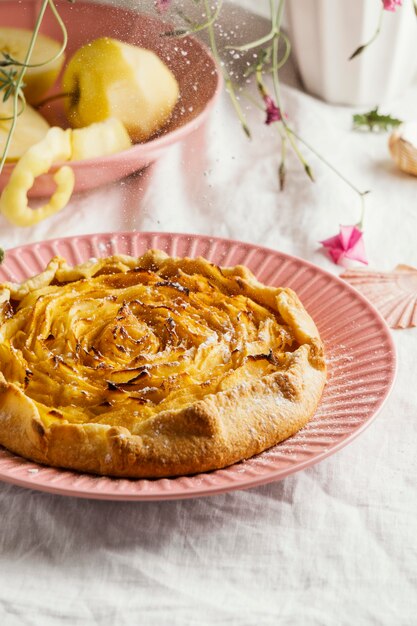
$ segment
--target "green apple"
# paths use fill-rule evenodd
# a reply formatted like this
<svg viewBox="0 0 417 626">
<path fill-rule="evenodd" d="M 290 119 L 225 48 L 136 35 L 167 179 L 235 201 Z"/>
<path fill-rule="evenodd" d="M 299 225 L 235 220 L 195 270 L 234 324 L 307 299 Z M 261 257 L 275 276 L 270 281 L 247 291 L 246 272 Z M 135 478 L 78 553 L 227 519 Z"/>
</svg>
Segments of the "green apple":
<svg viewBox="0 0 417 626">
<path fill-rule="evenodd" d="M 81 128 L 95 122 L 99 122 L 111 117 L 119 119 L 125 126 L 133 142 L 145 141 L 159 130 L 168 120 L 178 99 L 179 93 L 179 86 L 172 72 L 154 52 L 113 39 L 105 37 L 93 41 L 77 50 L 67 65 L 63 78 L 63 92 L 71 94 L 66 100 L 66 111 L 71 127 Z"/>
<path fill-rule="evenodd" d="M 30 61 L 32 65 L 47 63 L 38 67 L 30 67 L 26 70 L 24 78 L 25 87 L 24 92 L 27 102 L 34 104 L 38 103 L 49 89 L 54 83 L 63 65 L 65 56 L 63 54 L 56 59 L 47 62 L 60 52 L 61 46 L 59 42 L 42 34 L 38 34 Z M 8 54 L 14 59 L 20 62 L 24 61 L 32 36 L 32 31 L 24 29 L 5 27 L 0 27 L 0 51 Z"/>
</svg>

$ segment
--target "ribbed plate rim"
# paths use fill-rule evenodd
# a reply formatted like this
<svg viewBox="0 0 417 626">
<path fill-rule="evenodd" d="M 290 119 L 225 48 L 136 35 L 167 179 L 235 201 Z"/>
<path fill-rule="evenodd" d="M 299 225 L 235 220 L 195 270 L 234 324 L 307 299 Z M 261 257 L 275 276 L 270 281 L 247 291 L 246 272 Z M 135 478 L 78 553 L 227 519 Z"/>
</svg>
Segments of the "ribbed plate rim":
<svg viewBox="0 0 417 626">
<path fill-rule="evenodd" d="M 50 245 L 58 246 L 62 243 L 69 242 L 75 252 L 80 241 L 127 239 L 131 243 L 136 239 L 142 240 L 163 238 L 168 238 L 171 244 L 173 240 L 186 239 L 199 243 L 204 242 L 236 247 L 243 246 L 254 252 L 259 251 L 278 260 L 293 262 L 318 274 L 340 287 L 343 293 L 347 293 L 370 313 L 381 334 L 389 346 L 387 369 L 389 376 L 379 397 L 377 405 L 371 413 L 335 443 L 331 444 L 322 451 L 303 460 L 290 463 L 284 468 L 257 470 L 256 475 L 248 476 L 242 464 L 236 464 L 228 468 L 194 476 L 179 477 L 171 479 L 146 480 L 133 480 L 98 477 L 56 468 L 46 468 L 16 456 L 0 447 L 0 480 L 19 486 L 61 495 L 93 499 L 128 501 L 150 501 L 191 498 L 217 494 L 242 489 L 252 488 L 270 482 L 279 480 L 322 461 L 350 443 L 368 427 L 378 414 L 385 403 L 394 385 L 397 369 L 396 351 L 391 333 L 385 321 L 372 304 L 360 293 L 340 278 L 309 261 L 268 247 L 233 239 L 199 234 L 158 231 L 114 231 L 53 238 L 8 249 L 5 264 L 7 268 L 7 256 L 20 254 L 27 250 L 36 251 Z M 74 483 L 84 478 L 90 485 L 81 489 L 71 486 L 57 486 L 52 482 L 54 478 L 59 481 L 62 477 Z M 244 466 L 250 470 L 268 451 L 244 462 Z M 23 477 L 13 475 L 13 469 L 27 466 L 27 476 Z M 38 477 L 38 471 L 46 470 L 51 474 L 51 478 Z M 137 484 L 144 484 L 144 492 L 137 491 Z M 210 482 L 202 487 L 198 484 L 205 480 Z M 11 462 L 11 467 L 4 469 L 3 464 Z M 119 486 L 126 487 L 126 492 L 118 491 Z M 308 433 L 309 425 L 303 431 Z M 280 444 L 272 449 L 277 450 Z M 91 488 L 91 481 L 95 486 Z M 114 486 L 109 488 L 106 484 Z"/>
</svg>

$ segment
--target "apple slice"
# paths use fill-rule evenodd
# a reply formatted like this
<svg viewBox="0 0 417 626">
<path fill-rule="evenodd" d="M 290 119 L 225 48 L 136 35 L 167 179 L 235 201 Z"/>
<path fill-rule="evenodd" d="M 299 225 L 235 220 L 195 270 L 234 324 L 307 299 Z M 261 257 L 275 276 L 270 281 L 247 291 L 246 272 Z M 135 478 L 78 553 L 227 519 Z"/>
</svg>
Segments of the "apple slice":
<svg viewBox="0 0 417 626">
<path fill-rule="evenodd" d="M 80 129 L 73 129 L 71 132 L 71 140 L 72 150 L 71 161 L 95 158 L 108 155 L 125 150 L 131 147 L 131 141 L 127 132 L 123 124 L 119 119 L 111 118 L 103 122 L 94 123 Z"/>
<path fill-rule="evenodd" d="M 30 104 L 35 104 L 39 102 L 56 80 L 64 62 L 64 56 L 63 53 L 60 57 L 40 67 L 31 67 L 26 70 L 24 77 L 25 86 L 23 91 L 27 100 Z M 4 27 L 0 27 L 0 51 L 8 54 L 19 62 L 23 62 L 30 44 L 32 35 L 32 31 L 24 29 Z M 59 42 L 39 33 L 30 60 L 30 64 L 39 64 L 50 60 L 60 51 L 61 45 Z"/>
<path fill-rule="evenodd" d="M 172 72 L 154 52 L 105 37 L 93 41 L 79 49 L 70 60 L 63 76 L 63 91 L 72 95 L 66 102 L 66 109 L 69 123 L 77 129 L 113 116 L 123 122 L 133 142 L 145 141 L 160 129 L 168 120 L 178 99 L 179 93 L 179 86 Z"/>
<path fill-rule="evenodd" d="M 43 117 L 29 105 L 26 105 L 25 109 L 17 118 L 15 129 L 9 149 L 6 162 L 13 162 L 19 160 L 22 155 L 33 145 L 41 141 L 49 130 L 49 125 Z M 4 102 L 0 102 L 0 154 L 3 154 L 7 138 L 12 121 L 10 120 L 1 119 L 12 115 L 13 107 L 12 98 Z"/>
</svg>

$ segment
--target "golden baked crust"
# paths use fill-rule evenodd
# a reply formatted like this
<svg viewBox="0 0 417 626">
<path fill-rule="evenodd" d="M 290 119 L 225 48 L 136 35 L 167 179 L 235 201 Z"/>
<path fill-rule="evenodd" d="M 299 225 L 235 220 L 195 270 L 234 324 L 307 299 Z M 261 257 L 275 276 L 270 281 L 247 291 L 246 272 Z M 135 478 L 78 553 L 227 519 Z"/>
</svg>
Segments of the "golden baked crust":
<svg viewBox="0 0 417 626">
<path fill-rule="evenodd" d="M 113 476 L 136 477 L 158 477 L 188 474 L 220 468 L 257 454 L 297 432 L 314 413 L 325 383 L 326 371 L 323 348 L 317 329 L 293 290 L 263 286 L 245 267 L 220 268 L 203 259 L 173 259 L 159 251 L 150 251 L 141 257 L 114 256 L 71 267 L 61 258 L 52 259 L 44 272 L 20 284 L 0 284 L 0 444 L 20 455 L 48 465 Z"/>
</svg>

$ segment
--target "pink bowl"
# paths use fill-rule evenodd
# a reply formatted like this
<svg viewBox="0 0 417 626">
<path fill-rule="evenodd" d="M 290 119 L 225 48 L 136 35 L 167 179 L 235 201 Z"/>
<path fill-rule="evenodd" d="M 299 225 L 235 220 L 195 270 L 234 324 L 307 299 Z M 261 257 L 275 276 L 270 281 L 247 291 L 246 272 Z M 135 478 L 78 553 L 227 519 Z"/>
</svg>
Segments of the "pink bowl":
<svg viewBox="0 0 417 626">
<path fill-rule="evenodd" d="M 137 144 L 128 150 L 106 157 L 70 162 L 75 174 L 75 191 L 87 190 L 119 179 L 145 167 L 160 157 L 168 147 L 190 134 L 205 121 L 221 90 L 222 80 L 214 60 L 203 44 L 191 37 L 180 38 L 160 36 L 171 28 L 158 18 L 118 7 L 79 1 L 73 4 L 65 0 L 58 0 L 56 4 L 68 31 L 67 61 L 81 45 L 100 37 L 108 36 L 155 51 L 172 70 L 180 86 L 180 98 L 169 123 L 153 138 L 145 143 Z M 0 5 L 0 25 L 32 29 L 41 4 L 38 0 L 1 0 Z M 56 103 L 43 106 L 42 113 L 53 125 L 67 126 L 62 105 Z M 50 173 L 38 178 L 30 193 L 31 196 L 51 195 L 56 186 Z M 48 10 L 42 24 L 41 32 L 58 40 L 63 38 L 54 16 Z M 6 185 L 14 164 L 6 164 L 0 177 L 0 190 Z M 57 84 L 51 93 L 59 92 L 61 87 Z M 61 166 L 56 164 L 51 173 Z"/>
</svg>

